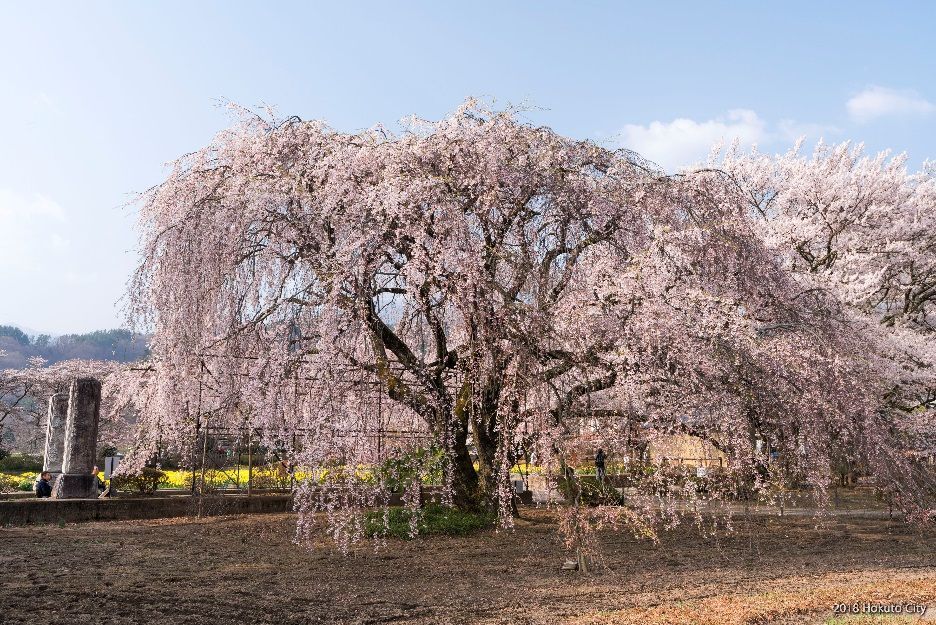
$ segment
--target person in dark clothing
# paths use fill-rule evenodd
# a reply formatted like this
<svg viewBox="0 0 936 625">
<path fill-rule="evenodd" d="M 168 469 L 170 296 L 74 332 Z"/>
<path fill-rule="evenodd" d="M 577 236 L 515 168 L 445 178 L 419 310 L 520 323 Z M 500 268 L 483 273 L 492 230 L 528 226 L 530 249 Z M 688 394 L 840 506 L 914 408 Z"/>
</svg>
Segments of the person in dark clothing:
<svg viewBox="0 0 936 625">
<path fill-rule="evenodd" d="M 41 472 L 39 481 L 36 484 L 36 494 L 37 498 L 46 498 L 51 497 L 52 491 L 52 487 L 50 483 L 51 475 L 49 472 Z"/>
<path fill-rule="evenodd" d="M 595 458 L 596 475 L 598 480 L 603 483 L 605 476 L 605 461 L 606 457 L 603 449 L 599 448 L 597 451 Z"/>
</svg>

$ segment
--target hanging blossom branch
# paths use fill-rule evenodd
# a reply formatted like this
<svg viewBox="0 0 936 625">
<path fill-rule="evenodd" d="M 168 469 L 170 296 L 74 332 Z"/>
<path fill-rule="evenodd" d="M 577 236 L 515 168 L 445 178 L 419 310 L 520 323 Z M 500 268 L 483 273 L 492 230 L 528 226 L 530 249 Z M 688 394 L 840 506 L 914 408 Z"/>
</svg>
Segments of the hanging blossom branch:
<svg viewBox="0 0 936 625">
<path fill-rule="evenodd" d="M 732 162 L 720 169 L 667 177 L 627 151 L 612 151 L 518 122 L 513 111 L 492 111 L 471 100 L 439 123 L 413 120 L 400 136 L 379 128 L 349 135 L 294 117 L 278 123 L 250 115 L 205 148 L 178 161 L 168 179 L 145 196 L 140 210 L 142 261 L 130 288 L 130 317 L 153 331 L 153 369 L 147 375 L 140 441 L 187 447 L 195 421 L 256 430 L 316 479 L 299 487 L 300 528 L 310 523 L 316 510 L 329 509 L 337 536 L 358 536 L 353 511 L 383 498 L 388 484 L 359 479 L 348 467 L 368 466 L 407 450 L 401 441 L 390 450 L 374 446 L 375 428 L 415 431 L 444 449 L 446 496 L 457 506 L 500 510 L 502 523 L 510 523 L 509 472 L 521 453 L 534 452 L 548 472 L 565 464 L 590 417 L 602 421 L 607 442 L 622 448 L 637 426 L 647 439 L 687 430 L 726 451 L 730 471 L 741 477 L 764 472 L 754 441 L 767 439 L 791 461 L 784 478 L 802 480 L 824 493 L 831 464 L 844 450 L 896 468 L 908 462 L 894 426 L 902 413 L 884 399 L 900 377 L 887 363 L 897 344 L 889 332 L 871 332 L 844 294 L 812 278 L 819 269 L 839 264 L 840 253 L 777 217 L 780 235 L 765 227 L 782 199 L 780 192 L 752 190 Z M 341 476 L 340 495 L 326 497 L 317 484 L 327 476 Z M 800 255 L 796 262 L 777 252 L 780 239 Z M 906 501 L 925 509 L 918 487 Z M 926 294 L 925 282 L 911 289 L 918 299 Z"/>
</svg>

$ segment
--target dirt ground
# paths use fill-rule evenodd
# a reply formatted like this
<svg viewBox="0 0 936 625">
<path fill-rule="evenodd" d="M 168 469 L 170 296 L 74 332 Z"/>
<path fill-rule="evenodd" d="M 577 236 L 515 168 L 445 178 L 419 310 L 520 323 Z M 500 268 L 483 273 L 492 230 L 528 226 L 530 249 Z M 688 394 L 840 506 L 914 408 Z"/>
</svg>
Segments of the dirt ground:
<svg viewBox="0 0 936 625">
<path fill-rule="evenodd" d="M 433 537 L 410 541 L 392 540 L 377 552 L 369 542 L 345 556 L 326 542 L 310 550 L 293 545 L 294 514 L 93 523 L 66 526 L 0 529 L 0 624 L 143 624 L 470 623 L 501 624 L 604 623 L 655 622 L 828 622 L 833 603 L 859 601 L 857 594 L 884 584 L 930 604 L 930 617 L 936 610 L 936 532 L 912 531 L 899 523 L 882 520 L 834 519 L 820 528 L 812 518 L 760 518 L 736 521 L 734 532 L 706 538 L 687 525 L 663 534 L 658 545 L 620 533 L 602 535 L 604 563 L 598 572 L 585 575 L 559 569 L 566 556 L 551 512 L 526 509 L 514 532 L 488 532 L 461 538 Z M 791 602 L 820 587 L 828 589 L 810 615 L 745 612 L 743 616 L 731 616 L 760 597 Z M 704 616 L 714 601 L 728 616 Z"/>
</svg>

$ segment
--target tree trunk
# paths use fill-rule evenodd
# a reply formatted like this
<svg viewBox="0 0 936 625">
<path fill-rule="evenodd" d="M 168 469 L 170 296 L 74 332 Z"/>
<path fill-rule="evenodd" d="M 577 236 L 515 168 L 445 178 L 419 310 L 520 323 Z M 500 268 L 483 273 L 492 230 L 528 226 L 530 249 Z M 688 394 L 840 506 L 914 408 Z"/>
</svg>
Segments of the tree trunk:
<svg viewBox="0 0 936 625">
<path fill-rule="evenodd" d="M 477 456 L 478 469 L 475 468 L 467 442 L 468 425 L 464 419 L 454 436 L 453 462 L 453 476 L 454 504 L 461 509 L 484 511 L 495 511 L 497 506 L 496 470 L 495 461 L 497 445 L 496 432 L 492 435 L 472 424 L 473 441 Z"/>
<path fill-rule="evenodd" d="M 463 428 L 459 428 L 460 432 L 456 432 L 453 453 L 453 502 L 459 509 L 474 510 L 480 507 L 480 498 L 478 474 L 474 468 L 467 444 L 467 434 Z"/>
<path fill-rule="evenodd" d="M 479 495 L 485 508 L 489 510 L 496 510 L 497 504 L 497 470 L 496 461 L 498 433 L 489 431 L 483 426 L 489 421 L 482 419 L 479 425 L 476 421 L 473 425 L 473 438 L 478 458 Z"/>
</svg>

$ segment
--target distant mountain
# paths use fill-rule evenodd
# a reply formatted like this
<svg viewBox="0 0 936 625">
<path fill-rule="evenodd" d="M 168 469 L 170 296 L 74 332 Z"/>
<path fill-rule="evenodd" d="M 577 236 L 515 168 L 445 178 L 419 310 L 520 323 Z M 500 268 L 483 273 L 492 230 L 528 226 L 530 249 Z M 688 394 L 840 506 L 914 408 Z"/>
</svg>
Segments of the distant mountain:
<svg viewBox="0 0 936 625">
<path fill-rule="evenodd" d="M 26 365 L 30 357 L 37 356 L 44 358 L 50 365 L 63 360 L 74 359 L 115 360 L 121 362 L 135 362 L 148 356 L 147 342 L 149 337 L 121 329 L 97 331 L 84 334 L 68 334 L 54 337 L 48 334 L 28 333 L 20 327 L 13 325 L 0 325 L 0 351 L 5 352 L 5 356 L 0 357 L 0 369 L 9 368 L 20 368 Z"/>
</svg>

